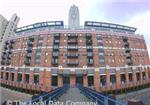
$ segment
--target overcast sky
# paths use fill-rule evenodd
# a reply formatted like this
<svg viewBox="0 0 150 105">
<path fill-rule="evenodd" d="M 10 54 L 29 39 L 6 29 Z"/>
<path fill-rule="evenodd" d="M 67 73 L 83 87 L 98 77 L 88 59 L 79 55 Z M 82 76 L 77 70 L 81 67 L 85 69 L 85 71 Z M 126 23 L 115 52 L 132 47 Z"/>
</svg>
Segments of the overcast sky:
<svg viewBox="0 0 150 105">
<path fill-rule="evenodd" d="M 115 23 L 132 26 L 137 28 L 137 33 L 144 35 L 145 38 L 148 46 L 149 52 L 150 54 L 150 0 L 0 0 L 0 14 L 1 14 L 9 20 L 12 14 L 15 13 L 20 17 L 19 27 L 22 26 L 32 24 L 37 22 L 48 21 L 63 20 L 67 26 L 68 21 L 68 13 L 70 6 L 74 4 L 78 6 L 79 8 L 81 25 L 83 25 L 84 21 L 88 20 L 95 21 L 99 21 Z"/>
</svg>

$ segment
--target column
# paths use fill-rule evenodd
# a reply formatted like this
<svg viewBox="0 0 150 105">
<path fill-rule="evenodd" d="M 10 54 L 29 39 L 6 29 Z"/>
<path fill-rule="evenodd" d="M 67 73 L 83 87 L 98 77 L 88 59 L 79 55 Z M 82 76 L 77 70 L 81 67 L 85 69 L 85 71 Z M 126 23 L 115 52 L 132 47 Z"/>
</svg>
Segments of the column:
<svg viewBox="0 0 150 105">
<path fill-rule="evenodd" d="M 88 87 L 88 78 L 87 74 L 85 75 L 83 75 L 83 85 L 84 87 Z"/>
<path fill-rule="evenodd" d="M 62 75 L 58 75 L 58 87 L 62 87 L 63 85 L 63 76 Z"/>
<path fill-rule="evenodd" d="M 109 66 L 106 66 L 106 85 L 108 90 L 110 87 L 110 70 L 109 72 L 110 68 Z"/>
<path fill-rule="evenodd" d="M 96 68 L 94 74 L 94 87 L 96 91 L 100 91 L 100 75 L 99 70 L 100 69 Z"/>
<path fill-rule="evenodd" d="M 120 77 L 120 68 L 117 67 L 116 70 L 116 86 L 118 90 L 120 87 L 121 82 Z"/>
<path fill-rule="evenodd" d="M 3 72 L 3 79 L 5 82 L 6 78 L 6 69 L 4 69 Z"/>
<path fill-rule="evenodd" d="M 8 81 L 11 81 L 11 71 L 8 71 Z"/>
<path fill-rule="evenodd" d="M 76 83 L 76 79 L 75 75 L 70 75 L 70 85 L 71 87 L 75 87 Z"/>
<path fill-rule="evenodd" d="M 45 75 L 45 71 L 47 70 L 43 69 L 45 70 L 41 70 L 39 76 L 39 84 L 42 90 L 44 90 L 45 77 L 44 79 Z"/>
<path fill-rule="evenodd" d="M 136 82 L 137 81 L 136 74 L 136 67 L 134 65 L 132 68 L 132 74 L 133 82 Z"/>
<path fill-rule="evenodd" d="M 33 79 L 34 79 L 33 75 L 34 77 L 34 73 L 33 69 L 30 69 L 29 82 L 29 84 L 33 85 L 34 81 Z"/>
<path fill-rule="evenodd" d="M 125 68 L 125 79 L 126 79 L 125 81 L 128 85 L 129 81 L 129 76 L 128 69 L 128 65 L 126 65 Z"/>
<path fill-rule="evenodd" d="M 148 74 L 148 68 L 146 67 L 144 68 L 145 72 L 146 80 L 149 79 Z"/>
<path fill-rule="evenodd" d="M 142 72 L 144 68 L 143 69 L 140 65 L 140 81 L 144 80 L 143 79 L 143 77 Z"/>
<path fill-rule="evenodd" d="M 52 78 L 51 73 L 51 69 L 46 71 L 45 72 L 45 73 L 44 77 L 45 75 L 44 84 L 45 88 L 44 91 L 48 91 L 46 92 L 51 91 L 51 80 L 52 80 L 51 76 Z"/>
<path fill-rule="evenodd" d="M 15 68 L 14 78 L 14 82 L 18 82 L 18 68 Z"/>
<path fill-rule="evenodd" d="M 148 70 L 148 75 L 150 79 L 150 66 L 146 69 Z"/>
<path fill-rule="evenodd" d="M 22 83 L 25 83 L 26 79 L 25 81 L 25 73 L 26 73 L 25 69 L 23 69 L 22 74 Z"/>
<path fill-rule="evenodd" d="M 15 68 L 14 79 L 14 86 L 17 87 L 18 81 L 18 68 Z"/>
</svg>

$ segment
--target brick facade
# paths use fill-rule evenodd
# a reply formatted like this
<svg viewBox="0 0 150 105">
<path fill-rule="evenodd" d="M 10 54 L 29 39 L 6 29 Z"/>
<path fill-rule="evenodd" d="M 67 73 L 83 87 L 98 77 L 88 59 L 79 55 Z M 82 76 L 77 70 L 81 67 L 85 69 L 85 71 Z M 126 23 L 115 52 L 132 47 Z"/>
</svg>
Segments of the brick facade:
<svg viewBox="0 0 150 105">
<path fill-rule="evenodd" d="M 96 91 L 103 91 L 107 90 L 124 88 L 124 83 L 128 88 L 132 82 L 133 87 L 136 83 L 146 81 L 142 83 L 149 83 L 150 73 L 149 59 L 147 50 L 145 42 L 143 36 L 135 35 L 129 35 L 125 33 L 115 33 L 96 31 L 87 30 L 87 32 L 84 30 L 59 30 L 57 33 L 57 30 L 52 31 L 30 32 L 31 36 L 29 35 L 19 35 L 13 38 L 7 39 L 8 44 L 5 44 L 6 50 L 2 51 L 4 55 L 10 54 L 12 58 L 8 58 L 8 65 L 3 58 L 2 60 L 6 63 L 1 63 L 1 83 L 6 84 L 12 85 L 16 87 L 33 90 L 42 91 L 50 91 L 56 86 L 52 86 L 52 82 L 56 82 L 57 86 L 56 87 L 62 87 L 64 84 L 64 75 L 68 77 L 70 82 L 67 82 L 73 87 L 79 83 L 81 83 L 88 88 L 89 83 Z M 27 67 L 29 70 L 29 82 L 28 84 L 26 78 L 27 70 L 26 72 Z M 11 44 L 11 41 L 13 41 L 13 47 L 10 52 L 6 51 Z M 125 74 L 125 83 L 121 82 L 121 74 Z M 140 80 L 138 82 L 136 76 L 138 71 Z M 14 80 L 13 82 L 11 76 L 14 69 Z M 54 74 L 57 81 L 52 81 L 52 77 Z M 19 83 L 18 78 L 23 78 Z M 100 73 L 102 68 L 105 72 Z M 99 77 L 104 74 L 104 78 Z M 100 85 L 105 81 L 105 85 Z M 70 39 L 73 42 L 69 42 Z M 145 77 L 143 76 L 145 71 Z M 18 77 L 20 73 L 21 77 Z M 123 69 L 126 71 L 121 71 Z M 132 79 L 132 81 L 128 79 Z M 97 38 L 100 37 L 100 39 Z M 125 47 L 128 46 L 128 48 Z M 8 78 L 8 80 L 5 79 Z"/>
</svg>

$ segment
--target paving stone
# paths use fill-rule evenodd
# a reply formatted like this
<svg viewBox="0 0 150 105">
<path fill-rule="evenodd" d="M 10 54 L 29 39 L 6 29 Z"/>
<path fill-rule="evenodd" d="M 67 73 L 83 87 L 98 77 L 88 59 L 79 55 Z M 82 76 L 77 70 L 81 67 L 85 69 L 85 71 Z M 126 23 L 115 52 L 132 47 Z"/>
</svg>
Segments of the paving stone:
<svg viewBox="0 0 150 105">
<path fill-rule="evenodd" d="M 0 87 L 0 96 L 1 94 L 0 99 L 0 105 L 3 105 L 1 104 L 8 100 L 12 100 L 10 101 L 16 100 L 25 101 L 31 99 L 32 96 L 28 94 L 19 92 L 12 90 L 6 88 Z"/>
<path fill-rule="evenodd" d="M 148 88 L 146 89 L 141 90 L 134 92 L 132 92 L 120 95 L 117 95 L 116 98 L 121 101 L 127 103 L 129 99 L 130 100 L 140 100 L 146 105 L 150 105 L 150 88 Z"/>
<path fill-rule="evenodd" d="M 66 93 L 61 96 L 60 97 L 58 100 L 59 101 L 61 101 L 65 103 L 65 102 L 69 100 L 73 102 L 90 102 L 90 100 L 85 96 L 81 93 L 80 92 L 78 88 L 70 88 Z"/>
</svg>

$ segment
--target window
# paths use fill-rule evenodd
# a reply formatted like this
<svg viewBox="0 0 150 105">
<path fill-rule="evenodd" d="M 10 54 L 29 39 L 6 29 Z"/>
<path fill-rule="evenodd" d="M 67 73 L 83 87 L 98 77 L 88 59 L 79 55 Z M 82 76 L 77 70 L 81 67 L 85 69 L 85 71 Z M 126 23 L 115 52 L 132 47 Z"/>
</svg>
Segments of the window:
<svg viewBox="0 0 150 105">
<path fill-rule="evenodd" d="M 106 61 L 104 59 L 100 59 L 99 61 L 100 63 L 104 63 Z"/>
<path fill-rule="evenodd" d="M 105 53 L 101 52 L 100 51 L 99 56 L 104 56 L 104 54 Z"/>
<path fill-rule="evenodd" d="M 110 75 L 110 82 L 113 84 L 117 83 L 116 82 L 116 76 L 114 75 Z"/>
<path fill-rule="evenodd" d="M 51 79 L 52 82 L 52 86 L 57 86 L 58 85 L 57 80 L 58 82 L 58 77 L 56 76 L 52 76 L 52 81 Z"/>
<path fill-rule="evenodd" d="M 34 75 L 34 83 L 37 84 L 39 83 L 39 75 Z"/>
<path fill-rule="evenodd" d="M 18 82 L 21 82 L 22 80 L 22 74 L 20 72 L 18 75 Z"/>
<path fill-rule="evenodd" d="M 106 75 L 101 75 L 100 78 L 100 82 L 103 87 L 106 83 Z"/>
<path fill-rule="evenodd" d="M 89 52 L 88 51 L 87 56 L 93 56 L 93 52 Z"/>
<path fill-rule="evenodd" d="M 102 40 L 102 36 L 98 35 L 97 38 L 97 40 Z"/>
</svg>

